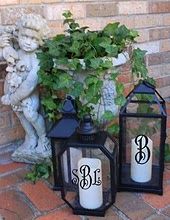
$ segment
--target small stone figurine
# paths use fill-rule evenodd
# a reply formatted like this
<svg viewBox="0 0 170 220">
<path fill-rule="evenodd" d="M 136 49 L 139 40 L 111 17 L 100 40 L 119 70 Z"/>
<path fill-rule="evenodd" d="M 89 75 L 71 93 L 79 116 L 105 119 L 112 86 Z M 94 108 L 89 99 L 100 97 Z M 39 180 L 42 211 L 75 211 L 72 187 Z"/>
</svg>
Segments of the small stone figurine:
<svg viewBox="0 0 170 220">
<path fill-rule="evenodd" d="M 25 139 L 23 143 L 12 155 L 13 160 L 21 162 L 36 163 L 45 159 L 48 159 L 51 154 L 50 142 L 46 136 L 45 125 L 44 118 L 38 113 L 39 105 L 39 97 L 37 89 L 38 79 L 37 73 L 39 69 L 39 62 L 36 55 L 36 50 L 43 44 L 43 40 L 48 36 L 49 30 L 46 21 L 39 15 L 28 14 L 21 17 L 16 26 L 15 34 L 13 36 L 16 40 L 18 44 L 18 48 L 11 43 L 12 39 L 9 34 L 2 34 L 0 37 L 0 45 L 2 52 L 3 57 L 7 62 L 7 75 L 5 79 L 4 90 L 4 94 L 1 98 L 1 102 L 5 105 L 11 105 L 13 109 L 20 121 L 25 131 Z"/>
</svg>

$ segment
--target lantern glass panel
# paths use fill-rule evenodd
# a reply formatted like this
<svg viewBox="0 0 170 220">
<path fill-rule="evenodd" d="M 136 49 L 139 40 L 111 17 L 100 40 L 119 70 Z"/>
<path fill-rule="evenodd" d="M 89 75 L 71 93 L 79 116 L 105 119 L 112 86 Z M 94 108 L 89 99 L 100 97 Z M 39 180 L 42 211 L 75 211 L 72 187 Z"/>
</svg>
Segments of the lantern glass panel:
<svg viewBox="0 0 170 220">
<path fill-rule="evenodd" d="M 140 94 L 135 94 L 132 98 L 130 103 L 128 104 L 126 109 L 126 113 L 136 113 L 157 114 L 161 114 L 161 109 L 159 104 L 158 103 L 158 102 L 162 103 L 161 102 L 160 98 L 154 95 L 145 94 L 139 95 Z"/>
<path fill-rule="evenodd" d="M 111 166 L 110 160 L 103 152 L 99 147 L 91 147 L 86 146 L 80 147 L 71 147 L 73 146 L 67 148 L 61 156 L 61 170 L 63 170 L 63 196 L 68 204 L 74 209 L 91 209 L 82 206 L 80 196 L 81 192 L 80 185 L 80 180 L 82 184 L 82 187 L 87 188 L 86 192 L 87 194 L 84 198 L 87 200 L 87 204 L 91 202 L 95 196 L 99 197 L 101 200 L 101 206 L 97 208 L 103 210 L 107 208 L 112 202 L 112 193 L 111 195 L 112 181 L 110 176 L 111 170 Z M 85 168 L 84 166 L 82 170 L 82 174 L 80 171 L 80 167 L 79 162 L 82 158 L 86 160 L 87 159 L 96 159 L 100 160 L 101 164 L 101 168 L 99 167 L 89 168 L 92 170 L 89 170 L 84 161 Z M 102 193 L 93 191 L 93 190 L 88 194 L 88 189 L 94 185 L 98 185 L 101 187 Z M 114 144 L 112 141 L 112 147 L 107 144 L 109 146 L 109 150 L 113 152 L 114 150 Z M 87 177 L 83 180 L 83 175 Z M 95 195 L 95 193 L 99 194 L 101 195 Z M 98 202 L 97 200 L 93 203 Z"/>
<path fill-rule="evenodd" d="M 161 132 L 160 134 L 161 118 L 157 118 L 131 117 L 125 116 L 127 117 L 123 117 L 123 128 L 122 133 L 124 133 L 122 143 L 123 149 L 121 153 L 122 168 L 121 183 L 123 184 L 137 185 L 138 187 L 143 186 L 148 186 L 152 185 L 154 187 L 159 187 L 160 181 L 159 179 L 161 170 L 159 165 L 160 161 L 160 148 L 161 150 L 160 141 Z"/>
</svg>

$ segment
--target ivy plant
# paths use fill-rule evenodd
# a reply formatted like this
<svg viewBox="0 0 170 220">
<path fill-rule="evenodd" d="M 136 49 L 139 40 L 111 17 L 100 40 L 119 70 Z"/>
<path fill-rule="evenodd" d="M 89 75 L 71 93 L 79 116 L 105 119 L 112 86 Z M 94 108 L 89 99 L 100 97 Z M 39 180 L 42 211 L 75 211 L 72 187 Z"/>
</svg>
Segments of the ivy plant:
<svg viewBox="0 0 170 220">
<path fill-rule="evenodd" d="M 112 58 L 118 58 L 119 53 L 129 52 L 131 69 L 132 75 L 141 79 L 148 79 L 147 70 L 144 57 L 146 52 L 138 48 L 134 50 L 132 46 L 135 43 L 138 36 L 138 32 L 132 29 L 128 29 L 125 25 L 122 25 L 118 22 L 114 23 L 110 23 L 101 30 L 95 31 L 90 31 L 88 27 L 82 27 L 74 20 L 71 12 L 69 11 L 63 13 L 64 19 L 64 25 L 67 27 L 64 34 L 60 34 L 50 39 L 48 39 L 37 54 L 40 61 L 39 80 L 43 92 L 42 103 L 48 116 L 51 120 L 57 120 L 60 116 L 60 112 L 63 100 L 63 93 L 65 97 L 68 94 L 74 97 L 78 108 L 78 114 L 80 118 L 87 113 L 93 115 L 93 107 L 100 101 L 103 82 L 102 77 L 109 72 L 109 80 L 114 81 L 115 82 L 117 95 L 114 101 L 118 106 L 122 106 L 125 102 L 124 91 L 124 87 L 122 83 L 118 81 L 118 76 L 120 73 L 116 67 L 113 67 Z M 115 117 L 110 111 L 104 113 L 103 118 L 108 121 L 112 121 Z M 108 128 L 111 133 L 118 133 L 118 126 L 111 122 Z M 84 78 L 82 83 L 78 78 L 78 74 L 83 72 Z"/>
</svg>

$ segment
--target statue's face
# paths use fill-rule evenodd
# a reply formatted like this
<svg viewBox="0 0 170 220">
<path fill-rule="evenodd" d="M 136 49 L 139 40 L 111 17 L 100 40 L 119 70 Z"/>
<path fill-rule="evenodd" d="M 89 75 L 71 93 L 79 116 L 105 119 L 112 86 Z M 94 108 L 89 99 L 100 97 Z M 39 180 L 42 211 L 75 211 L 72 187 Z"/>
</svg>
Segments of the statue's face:
<svg viewBox="0 0 170 220">
<path fill-rule="evenodd" d="M 21 28 L 23 29 L 19 30 L 18 40 L 20 48 L 25 51 L 28 52 L 32 52 L 36 50 L 39 46 L 39 42 L 38 33 L 35 31 L 31 29 Z"/>
</svg>

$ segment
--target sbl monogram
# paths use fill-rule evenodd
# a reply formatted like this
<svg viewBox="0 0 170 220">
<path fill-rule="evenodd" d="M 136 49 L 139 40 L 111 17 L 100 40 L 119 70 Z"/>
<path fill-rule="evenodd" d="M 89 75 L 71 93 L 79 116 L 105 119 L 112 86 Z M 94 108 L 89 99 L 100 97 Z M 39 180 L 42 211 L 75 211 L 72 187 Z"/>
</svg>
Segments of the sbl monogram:
<svg viewBox="0 0 170 220">
<path fill-rule="evenodd" d="M 94 170 L 93 177 L 92 176 L 90 173 L 91 171 L 89 166 L 87 165 L 82 165 L 79 170 L 79 172 L 81 175 L 80 179 L 78 175 L 78 170 L 73 168 L 72 173 L 75 177 L 72 179 L 72 183 L 75 184 L 79 184 L 81 188 L 85 190 L 89 189 L 92 185 L 94 185 L 98 186 L 102 184 L 101 178 L 97 175 L 101 172 L 100 169 L 98 169 Z"/>
<path fill-rule="evenodd" d="M 136 149 L 138 149 L 138 151 L 135 156 L 135 159 L 137 163 L 142 165 L 147 163 L 149 161 L 151 153 L 150 154 L 150 150 L 148 146 L 148 137 L 144 135 L 139 135 L 135 138 L 135 142 L 137 146 L 140 146 Z"/>
</svg>

